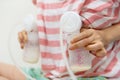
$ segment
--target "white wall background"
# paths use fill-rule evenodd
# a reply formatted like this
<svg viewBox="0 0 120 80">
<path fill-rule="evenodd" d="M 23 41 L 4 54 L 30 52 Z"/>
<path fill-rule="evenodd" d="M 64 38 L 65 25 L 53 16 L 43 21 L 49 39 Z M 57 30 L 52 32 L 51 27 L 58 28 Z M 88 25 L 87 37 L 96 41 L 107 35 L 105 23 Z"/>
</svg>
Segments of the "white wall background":
<svg viewBox="0 0 120 80">
<path fill-rule="evenodd" d="M 12 61 L 9 55 L 8 46 L 8 36 L 11 29 L 13 27 L 17 25 L 21 22 L 23 21 L 23 20 L 27 15 L 32 13 L 34 16 L 36 13 L 36 7 L 32 4 L 32 0 L 0 0 L 0 62 L 12 63 Z"/>
</svg>

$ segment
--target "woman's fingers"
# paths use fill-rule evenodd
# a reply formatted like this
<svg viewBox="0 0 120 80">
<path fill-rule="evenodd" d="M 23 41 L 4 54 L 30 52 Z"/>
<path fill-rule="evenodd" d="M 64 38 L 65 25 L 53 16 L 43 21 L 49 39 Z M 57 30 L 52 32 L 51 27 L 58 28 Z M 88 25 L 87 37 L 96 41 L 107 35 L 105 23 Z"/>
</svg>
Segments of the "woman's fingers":
<svg viewBox="0 0 120 80">
<path fill-rule="evenodd" d="M 23 49 L 25 44 L 28 40 L 27 33 L 25 30 L 22 31 L 18 33 L 18 38 L 21 48 Z"/>
<path fill-rule="evenodd" d="M 88 46 L 85 46 L 86 49 L 90 51 L 97 51 L 104 47 L 102 43 L 100 42 L 95 42 L 95 43 L 87 45 Z"/>
<path fill-rule="evenodd" d="M 71 41 L 71 43 L 74 43 L 83 39 L 89 37 L 93 34 L 92 30 L 88 29 L 90 30 L 86 30 L 82 32 L 78 35 L 75 36 Z"/>
<path fill-rule="evenodd" d="M 73 50 L 79 48 L 84 47 L 92 42 L 94 39 L 93 37 L 90 37 L 86 38 L 75 43 L 72 43 L 69 48 L 71 50 Z"/>
<path fill-rule="evenodd" d="M 104 42 L 103 38 L 98 30 L 90 29 L 83 29 L 81 30 L 82 32 L 78 35 L 77 35 L 71 40 L 71 44 L 69 48 L 70 50 L 74 50 L 79 48 L 84 47 L 91 52 L 92 52 L 92 54 L 98 57 L 102 57 L 106 55 L 106 51 L 104 47 L 104 43 L 103 40 Z"/>
<path fill-rule="evenodd" d="M 27 32 L 25 31 L 22 32 L 23 38 L 23 42 L 26 43 L 28 39 L 27 34 Z"/>
<path fill-rule="evenodd" d="M 103 49 L 97 51 L 96 54 L 97 57 L 104 57 L 105 56 L 107 52 L 106 52 L 105 48 L 101 48 Z"/>
<path fill-rule="evenodd" d="M 24 45 L 22 32 L 19 32 L 18 35 L 18 39 L 21 47 L 22 49 Z"/>
<path fill-rule="evenodd" d="M 102 57 L 106 55 L 106 51 L 103 44 L 100 42 L 96 42 L 92 44 L 86 46 L 85 48 L 88 50 L 94 55 L 98 57 Z"/>
<path fill-rule="evenodd" d="M 24 41 L 22 41 L 23 39 L 23 37 L 21 32 L 19 32 L 18 35 L 18 39 L 20 43 Z"/>
</svg>

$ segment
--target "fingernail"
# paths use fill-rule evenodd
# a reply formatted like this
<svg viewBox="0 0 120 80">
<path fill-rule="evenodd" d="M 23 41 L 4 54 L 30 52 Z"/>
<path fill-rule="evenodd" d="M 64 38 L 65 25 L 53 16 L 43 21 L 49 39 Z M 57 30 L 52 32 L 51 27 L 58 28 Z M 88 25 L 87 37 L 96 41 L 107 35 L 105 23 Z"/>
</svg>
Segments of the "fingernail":
<svg viewBox="0 0 120 80">
<path fill-rule="evenodd" d="M 21 50 L 22 49 L 25 47 L 21 46 Z"/>
<path fill-rule="evenodd" d="M 73 47 L 69 47 L 69 50 L 74 50 L 74 48 Z"/>
<path fill-rule="evenodd" d="M 71 44 L 74 43 L 74 40 L 71 40 L 70 42 Z"/>
<path fill-rule="evenodd" d="M 24 49 L 24 44 L 21 44 L 21 49 Z"/>
</svg>

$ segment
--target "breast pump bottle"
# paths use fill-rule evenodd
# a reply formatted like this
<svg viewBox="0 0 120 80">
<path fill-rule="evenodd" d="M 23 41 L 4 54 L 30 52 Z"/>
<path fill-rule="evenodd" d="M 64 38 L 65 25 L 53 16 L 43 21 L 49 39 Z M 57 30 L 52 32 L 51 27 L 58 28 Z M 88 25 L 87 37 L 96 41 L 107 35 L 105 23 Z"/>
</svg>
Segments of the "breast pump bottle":
<svg viewBox="0 0 120 80">
<path fill-rule="evenodd" d="M 70 68 L 74 73 L 76 72 L 85 71 L 91 68 L 91 61 L 92 63 L 91 59 L 92 57 L 91 55 L 88 51 L 83 48 L 81 48 L 71 51 L 73 50 L 69 50 L 69 47 L 71 39 L 77 35 L 78 34 L 80 34 L 80 30 L 82 26 L 82 23 L 80 15 L 72 11 L 68 11 L 70 12 L 67 12 L 64 14 L 63 15 L 61 18 L 61 21 L 60 19 L 63 34 L 63 38 L 67 41 L 67 44 L 68 48 L 67 49 L 69 54 L 68 61 Z"/>
<path fill-rule="evenodd" d="M 26 31 L 27 31 L 28 39 L 27 43 L 26 43 L 24 48 L 23 51 L 24 51 L 23 55 L 23 59 L 25 62 L 32 63 L 37 63 L 37 62 L 39 58 L 39 51 L 40 53 L 39 49 L 38 34 L 37 26 L 34 18 L 33 15 L 30 15 L 26 17 L 24 21 L 23 26 L 24 26 Z"/>
</svg>

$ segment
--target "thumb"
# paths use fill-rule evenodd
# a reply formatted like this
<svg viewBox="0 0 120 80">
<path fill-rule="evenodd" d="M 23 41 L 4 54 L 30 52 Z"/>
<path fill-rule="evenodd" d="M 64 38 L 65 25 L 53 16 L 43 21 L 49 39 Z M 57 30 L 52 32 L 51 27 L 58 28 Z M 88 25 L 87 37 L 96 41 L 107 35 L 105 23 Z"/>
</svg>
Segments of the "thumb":
<svg viewBox="0 0 120 80">
<path fill-rule="evenodd" d="M 80 32 L 84 32 L 84 31 L 89 29 L 86 28 L 82 28 L 81 27 Z"/>
</svg>

